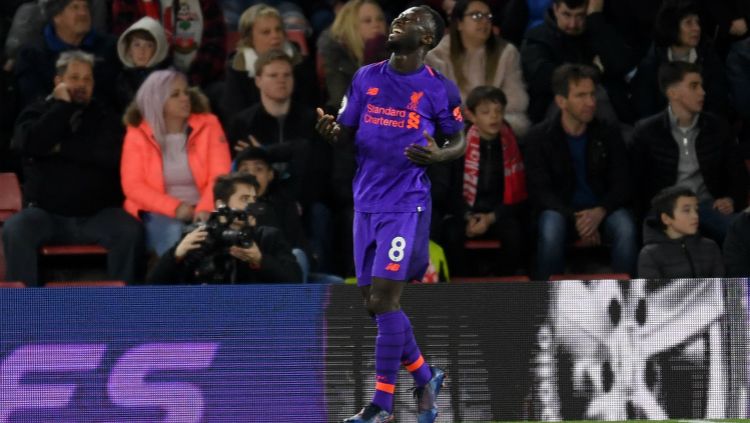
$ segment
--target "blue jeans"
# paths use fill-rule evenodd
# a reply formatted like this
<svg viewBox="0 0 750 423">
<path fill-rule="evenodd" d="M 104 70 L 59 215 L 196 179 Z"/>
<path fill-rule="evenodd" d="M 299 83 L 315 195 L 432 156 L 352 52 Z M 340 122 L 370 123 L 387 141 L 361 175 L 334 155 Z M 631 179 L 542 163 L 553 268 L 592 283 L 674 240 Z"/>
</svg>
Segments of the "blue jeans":
<svg viewBox="0 0 750 423">
<path fill-rule="evenodd" d="M 577 234 L 574 227 L 570 226 L 568 221 L 561 213 L 551 210 L 546 210 L 541 213 L 538 222 L 539 230 L 537 248 L 537 280 L 547 280 L 550 275 L 565 273 L 565 254 L 566 244 Z M 611 243 L 611 266 L 614 272 L 635 275 L 638 251 L 637 246 L 637 232 L 633 217 L 630 212 L 625 209 L 618 209 L 607 215 L 600 225 L 600 229 L 603 240 Z"/>
<path fill-rule="evenodd" d="M 150 252 L 155 252 L 158 256 L 162 256 L 165 252 L 177 244 L 183 236 L 183 232 L 185 227 L 185 223 L 177 219 L 166 216 L 158 213 L 144 212 L 141 216 L 145 229 L 146 243 L 147 250 Z"/>
<path fill-rule="evenodd" d="M 713 208 L 713 200 L 699 202 L 699 227 L 701 234 L 715 241 L 719 246 L 723 246 L 723 242 L 732 219 L 736 216 L 736 213 L 726 215 Z"/>
</svg>

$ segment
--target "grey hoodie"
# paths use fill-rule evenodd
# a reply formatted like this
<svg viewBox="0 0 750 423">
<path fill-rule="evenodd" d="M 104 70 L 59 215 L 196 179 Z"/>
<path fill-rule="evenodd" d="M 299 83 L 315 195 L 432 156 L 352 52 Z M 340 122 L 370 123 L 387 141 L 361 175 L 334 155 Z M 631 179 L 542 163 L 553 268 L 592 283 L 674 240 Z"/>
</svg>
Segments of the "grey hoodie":
<svg viewBox="0 0 750 423">
<path fill-rule="evenodd" d="M 725 277 L 725 270 L 720 249 L 715 242 L 698 234 L 675 239 L 669 238 L 659 226 L 656 218 L 650 217 L 644 222 L 643 229 L 644 246 L 640 252 L 638 263 L 638 278 L 658 279 L 663 278 L 690 278 L 713 277 Z"/>
<path fill-rule="evenodd" d="M 151 68 L 159 64 L 165 60 L 169 51 L 169 47 L 165 33 L 161 23 L 154 19 L 146 16 L 138 20 L 132 25 L 119 37 L 117 45 L 118 55 L 124 66 L 128 68 L 136 67 L 132 60 L 126 53 L 127 50 L 126 39 L 129 33 L 138 30 L 143 30 L 147 31 L 153 36 L 156 41 L 156 51 L 146 67 Z"/>
</svg>

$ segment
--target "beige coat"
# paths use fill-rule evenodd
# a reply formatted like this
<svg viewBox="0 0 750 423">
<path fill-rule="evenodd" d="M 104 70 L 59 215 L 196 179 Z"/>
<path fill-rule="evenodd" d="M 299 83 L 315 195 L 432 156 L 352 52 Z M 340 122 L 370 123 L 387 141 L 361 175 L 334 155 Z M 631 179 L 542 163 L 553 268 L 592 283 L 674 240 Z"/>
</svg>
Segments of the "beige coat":
<svg viewBox="0 0 750 423">
<path fill-rule="evenodd" d="M 492 84 L 502 89 L 508 100 L 505 112 L 505 118 L 518 137 L 524 135 L 531 124 L 526 114 L 529 101 L 522 74 L 519 50 L 510 43 L 506 43 L 500 56 L 496 73 Z M 485 84 L 485 60 L 484 47 L 474 52 L 467 52 L 463 60 L 463 71 L 468 83 L 466 87 L 460 87 L 462 100 L 465 101 L 469 92 L 477 86 Z M 426 55 L 425 62 L 450 79 L 456 81 L 455 75 L 450 57 L 450 36 L 446 34 L 435 48 Z"/>
</svg>

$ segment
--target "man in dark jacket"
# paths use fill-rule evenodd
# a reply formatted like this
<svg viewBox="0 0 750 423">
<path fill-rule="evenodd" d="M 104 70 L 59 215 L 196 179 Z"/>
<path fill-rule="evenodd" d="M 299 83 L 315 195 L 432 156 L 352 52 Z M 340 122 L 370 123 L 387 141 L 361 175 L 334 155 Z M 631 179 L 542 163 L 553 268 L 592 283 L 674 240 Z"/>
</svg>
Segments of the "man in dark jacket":
<svg viewBox="0 0 750 423">
<path fill-rule="evenodd" d="M 259 103 L 237 113 L 228 127 L 227 135 L 231 143 L 235 146 L 234 151 L 240 151 L 250 145 L 264 148 L 268 151 L 278 179 L 284 179 L 291 197 L 301 206 L 303 223 L 322 271 L 330 271 L 329 261 L 332 254 L 332 223 L 330 204 L 331 193 L 329 189 L 332 165 L 332 148 L 314 130 L 316 116 L 314 110 L 293 99 L 294 82 L 292 59 L 281 50 L 272 50 L 258 57 L 255 66 L 256 73 L 255 82 L 260 92 L 261 99 Z"/>
<path fill-rule="evenodd" d="M 328 182 L 332 151 L 331 147 L 318 136 L 314 129 L 317 117 L 313 109 L 293 99 L 292 93 L 295 82 L 293 76 L 291 59 L 282 50 L 272 50 L 257 59 L 255 83 L 260 91 L 260 102 L 237 113 L 228 125 L 227 136 L 234 148 L 234 152 L 239 152 L 251 145 L 266 148 L 274 162 L 288 162 L 288 165 L 275 168 L 290 179 L 290 187 L 293 191 L 294 198 L 304 206 L 319 200 L 326 195 L 325 187 Z"/>
<path fill-rule="evenodd" d="M 30 285 L 38 285 L 37 262 L 37 251 L 43 244 L 99 243 L 109 250 L 108 266 L 111 277 L 133 283 L 140 268 L 139 263 L 143 253 L 143 238 L 141 225 L 121 208 L 123 197 L 120 184 L 119 166 L 123 137 L 123 129 L 118 116 L 103 105 L 92 100 L 94 57 L 78 50 L 63 53 L 57 63 L 58 74 L 55 78 L 55 89 L 48 98 L 29 107 L 20 115 L 16 128 L 16 141 L 23 158 L 25 182 L 24 187 L 25 209 L 11 218 L 5 225 L 3 235 L 5 254 L 8 260 L 7 274 L 10 280 L 21 280 Z"/>
<path fill-rule="evenodd" d="M 207 230 L 206 225 L 201 225 L 190 232 L 172 248 L 162 255 L 155 267 L 147 277 L 147 282 L 179 284 L 192 283 L 253 283 L 302 282 L 302 274 L 289 245 L 280 231 L 274 227 L 256 225 L 256 220 L 251 211 L 243 221 L 239 216 L 230 222 L 216 221 L 221 224 L 221 228 L 248 234 L 251 241 L 249 246 L 243 244 L 224 247 L 221 241 L 215 237 L 225 237 L 225 229 L 218 234 Z M 256 178 L 252 175 L 235 173 L 218 177 L 213 187 L 213 191 L 217 209 L 225 207 L 234 212 L 252 210 L 248 206 L 256 203 L 256 194 L 259 186 Z M 214 221 L 210 217 L 209 224 Z"/>
<path fill-rule="evenodd" d="M 98 34 L 91 29 L 91 17 L 88 0 L 46 0 L 43 4 L 43 12 L 49 23 L 44 29 L 44 36 L 19 51 L 17 61 L 14 67 L 22 105 L 27 106 L 37 100 L 45 97 L 53 88 L 51 84 L 55 73 L 55 63 L 60 53 L 70 50 L 80 49 L 95 56 L 96 65 L 95 70 L 96 90 L 94 95 L 99 101 L 112 102 L 115 82 L 121 66 L 116 53 L 116 39 L 109 35 Z"/>
<path fill-rule="evenodd" d="M 567 64 L 557 69 L 552 77 L 556 103 L 562 112 L 531 128 L 524 141 L 527 182 L 530 203 L 538 217 L 537 278 L 546 279 L 552 274 L 562 273 L 565 268 L 565 246 L 567 241 L 577 238 L 585 245 L 599 245 L 604 238 L 612 244 L 611 258 L 613 271 L 634 274 L 637 253 L 635 224 L 630 212 L 624 208 L 628 203 L 630 196 L 627 153 L 618 129 L 604 124 L 595 119 L 595 70 L 587 66 Z"/>
<path fill-rule="evenodd" d="M 638 59 L 624 40 L 606 20 L 603 12 L 603 1 L 571 0 L 554 0 L 549 13 L 543 24 L 528 30 L 521 47 L 521 56 L 523 72 L 528 85 L 530 100 L 528 112 L 532 121 L 538 122 L 544 119 L 553 99 L 554 95 L 550 87 L 553 71 L 564 63 L 575 63 L 592 66 L 596 65 L 602 73 L 602 83 L 613 107 L 620 121 L 629 121 L 633 118 L 623 77 L 634 68 Z M 607 98 L 599 93 L 600 98 Z"/>
<path fill-rule="evenodd" d="M 660 190 L 673 185 L 682 185 L 691 188 L 699 198 L 701 232 L 721 245 L 735 210 L 743 208 L 746 202 L 747 190 L 747 173 L 737 153 L 737 144 L 727 122 L 719 116 L 703 111 L 704 94 L 700 69 L 697 65 L 684 62 L 671 62 L 661 66 L 659 74 L 660 86 L 669 101 L 669 106 L 662 112 L 638 122 L 634 131 L 632 152 L 636 187 L 636 204 L 640 218 L 647 213 L 651 200 Z"/>
</svg>

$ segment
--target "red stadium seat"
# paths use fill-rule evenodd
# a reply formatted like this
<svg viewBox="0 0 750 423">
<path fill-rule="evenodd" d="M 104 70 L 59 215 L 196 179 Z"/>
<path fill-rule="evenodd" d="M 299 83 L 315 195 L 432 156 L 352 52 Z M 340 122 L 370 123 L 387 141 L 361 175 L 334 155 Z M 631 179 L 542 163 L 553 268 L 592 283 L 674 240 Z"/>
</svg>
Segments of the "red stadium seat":
<svg viewBox="0 0 750 423">
<path fill-rule="evenodd" d="M 304 31 L 300 29 L 287 29 L 285 32 L 288 40 L 294 43 L 299 47 L 301 55 L 305 57 L 309 56 L 309 50 L 307 40 L 305 36 Z"/>
<path fill-rule="evenodd" d="M 7 220 L 14 214 L 21 210 L 22 206 L 22 197 L 19 182 L 17 176 L 13 173 L 0 173 L 0 281 L 5 280 L 6 262 L 4 254 L 4 249 L 2 245 L 2 227 Z"/>
<path fill-rule="evenodd" d="M 500 240 L 488 239 L 471 239 L 466 241 L 464 247 L 469 250 L 499 249 L 502 247 Z"/>
<path fill-rule="evenodd" d="M 467 239 L 464 244 L 465 256 L 466 261 L 463 266 L 466 273 L 458 276 L 478 277 L 483 278 L 489 275 L 494 274 L 496 270 L 494 265 L 497 261 L 496 257 L 497 251 L 502 248 L 502 244 L 500 240 L 494 239 Z"/>
<path fill-rule="evenodd" d="M 19 182 L 17 176 L 13 173 L 0 173 L 0 223 L 4 222 L 12 215 L 21 210 L 22 206 L 22 200 Z"/>
<path fill-rule="evenodd" d="M 226 48 L 227 52 L 231 52 L 230 53 L 235 51 L 240 38 L 240 33 L 237 31 L 231 31 L 227 32 L 225 40 L 226 40 Z"/>
<path fill-rule="evenodd" d="M 24 288 L 27 286 L 22 282 L 18 281 L 15 281 L 11 282 L 0 282 L 0 289 L 5 288 Z"/>
<path fill-rule="evenodd" d="M 86 244 L 84 245 L 48 245 L 40 248 L 40 253 L 45 256 L 70 255 L 96 255 L 107 254 L 108 250 L 104 247 L 94 244 Z"/>
<path fill-rule="evenodd" d="M 47 282 L 44 287 L 51 288 L 81 287 L 125 287 L 126 283 L 122 281 L 57 281 L 53 282 Z"/>
<path fill-rule="evenodd" d="M 451 283 L 474 283 L 497 282 L 529 282 L 530 278 L 525 275 L 513 275 L 515 276 L 492 277 L 459 277 L 451 279 Z"/>
<path fill-rule="evenodd" d="M 626 273 L 593 273 L 589 274 L 557 274 L 549 276 L 549 281 L 577 280 L 587 281 L 598 280 L 630 280 L 630 275 Z"/>
<path fill-rule="evenodd" d="M 68 245 L 48 245 L 42 246 L 39 250 L 41 257 L 47 257 L 46 262 L 39 262 L 47 264 L 40 264 L 40 276 L 41 280 L 63 278 L 67 279 L 72 277 L 69 275 L 57 275 L 56 277 L 54 272 L 50 273 L 50 266 L 56 259 L 58 264 L 62 263 L 59 258 L 69 256 L 70 260 L 64 261 L 65 265 L 69 265 L 73 257 L 77 258 L 73 261 L 79 264 L 73 267 L 75 268 L 80 270 L 80 260 L 89 260 L 86 256 L 94 257 L 107 255 L 108 251 L 105 247 L 95 244 L 72 244 Z M 72 283 L 85 283 L 82 281 L 73 281 Z M 75 275 L 71 278 L 77 278 L 82 277 L 79 275 Z M 98 275 L 93 277 L 95 279 L 103 276 Z M 59 266 L 52 265 L 51 268 L 54 269 Z M 42 273 L 41 269 L 48 269 Z M 59 282 L 63 284 L 68 282 Z"/>
<path fill-rule="evenodd" d="M 326 74 L 325 69 L 325 60 L 321 52 L 319 50 L 316 54 L 316 59 L 315 63 L 316 67 L 316 73 L 319 89 L 320 87 L 321 98 L 327 100 Z"/>
</svg>

